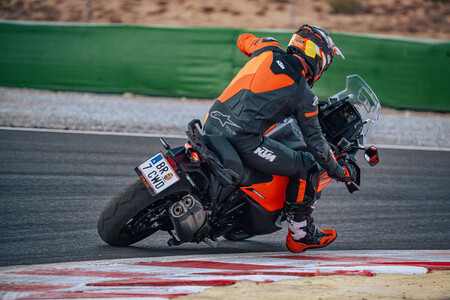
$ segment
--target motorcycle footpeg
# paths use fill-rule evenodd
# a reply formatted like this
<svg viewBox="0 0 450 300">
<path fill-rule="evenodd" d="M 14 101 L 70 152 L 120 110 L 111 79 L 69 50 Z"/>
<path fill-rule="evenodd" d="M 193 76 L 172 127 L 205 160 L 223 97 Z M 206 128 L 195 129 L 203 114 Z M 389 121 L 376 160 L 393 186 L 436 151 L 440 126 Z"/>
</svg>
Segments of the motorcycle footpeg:
<svg viewBox="0 0 450 300">
<path fill-rule="evenodd" d="M 202 241 L 205 243 L 209 246 L 213 248 L 216 248 L 220 246 L 220 242 L 219 241 L 215 239 L 214 240 L 212 239 L 206 238 Z"/>
<path fill-rule="evenodd" d="M 279 228 L 283 228 L 282 222 L 286 220 L 286 217 L 284 213 L 281 213 L 277 218 L 275 222 L 275 225 Z"/>
<path fill-rule="evenodd" d="M 184 243 L 173 238 L 169 239 L 167 242 L 168 246 L 177 246 L 182 244 Z"/>
</svg>

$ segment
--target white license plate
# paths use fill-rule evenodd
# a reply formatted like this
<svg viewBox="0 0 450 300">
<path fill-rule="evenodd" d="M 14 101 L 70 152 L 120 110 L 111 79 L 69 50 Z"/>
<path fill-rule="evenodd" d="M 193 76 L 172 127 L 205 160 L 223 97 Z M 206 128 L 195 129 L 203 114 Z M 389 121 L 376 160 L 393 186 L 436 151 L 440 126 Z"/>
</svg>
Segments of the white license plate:
<svg viewBox="0 0 450 300">
<path fill-rule="evenodd" d="M 179 181 L 179 177 L 165 158 L 163 154 L 160 152 L 143 163 L 141 164 L 135 169 L 152 195 L 156 195 L 178 181 Z"/>
</svg>

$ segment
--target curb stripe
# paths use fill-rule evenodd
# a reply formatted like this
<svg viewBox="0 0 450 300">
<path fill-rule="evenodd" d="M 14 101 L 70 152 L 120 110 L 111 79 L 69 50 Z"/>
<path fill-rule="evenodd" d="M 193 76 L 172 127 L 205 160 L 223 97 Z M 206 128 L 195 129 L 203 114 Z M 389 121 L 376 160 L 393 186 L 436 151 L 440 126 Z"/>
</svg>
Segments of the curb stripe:
<svg viewBox="0 0 450 300">
<path fill-rule="evenodd" d="M 51 291 L 60 289 L 64 289 L 73 287 L 74 286 L 60 285 L 49 285 L 33 284 L 11 283 L 0 283 L 0 291 L 4 291 L 25 292 L 40 292 Z"/>
<path fill-rule="evenodd" d="M 52 292 L 32 295 L 19 299 L 27 300 L 31 300 L 64 299 L 69 299 L 104 298 L 102 299 L 109 298 L 124 298 L 143 297 L 141 298 L 148 297 L 155 297 L 161 299 L 169 299 L 178 297 L 182 296 L 186 296 L 189 294 L 143 294 L 121 293 L 106 293 L 86 292 L 81 291 L 77 292 Z"/>
<path fill-rule="evenodd" d="M 440 270 L 449 270 L 450 268 L 450 262 L 425 262 L 410 261 L 406 262 L 397 263 L 393 262 L 380 262 L 375 264 L 380 265 L 395 265 L 400 266 L 398 265 L 405 266 L 414 266 L 427 268 L 429 271 Z"/>
<path fill-rule="evenodd" d="M 373 277 L 378 274 L 425 274 L 430 270 L 450 270 L 450 252 L 427 250 L 403 251 L 386 251 L 323 251 L 319 253 L 296 255 L 281 253 L 195 256 L 170 258 L 143 258 L 71 263 L 3 268 L 0 274 L 0 298 L 37 300 L 42 299 L 77 299 L 124 298 L 160 300 L 195 294 L 214 286 L 229 286 L 241 281 L 248 281 L 260 283 L 269 283 L 287 279 L 298 279 L 311 277 L 336 275 Z"/>
<path fill-rule="evenodd" d="M 159 274 L 145 273 L 121 272 L 96 271 L 91 271 L 72 269 L 35 269 L 37 270 L 23 271 L 2 273 L 5 274 L 17 274 L 28 275 L 51 276 L 70 276 L 93 277 L 102 277 L 123 278 L 139 277 L 150 276 L 154 276 Z"/>
<path fill-rule="evenodd" d="M 101 286 L 105 287 L 120 286 L 227 286 L 232 285 L 236 283 L 241 280 L 194 280 L 172 279 L 162 279 L 140 278 L 134 278 L 127 280 L 120 280 L 100 282 L 96 283 L 86 284 L 88 286 L 95 286 L 99 287 Z M 266 280 L 262 281 L 256 281 L 258 282 L 269 283 L 274 282 L 271 280 Z"/>
<path fill-rule="evenodd" d="M 152 266 L 184 268 L 210 269 L 233 270 L 247 270 L 270 269 L 278 269 L 291 268 L 293 267 L 279 266 L 268 266 L 264 265 L 244 264 L 230 263 L 207 261 L 199 261 L 192 260 L 188 261 L 183 261 L 161 262 L 141 262 L 134 265 L 147 266 Z"/>
<path fill-rule="evenodd" d="M 229 276 L 252 275 L 261 275 L 282 276 L 305 277 L 324 276 L 338 275 L 353 276 L 363 276 L 372 277 L 376 275 L 372 272 L 367 270 L 346 270 L 326 271 L 322 271 L 318 268 L 316 271 L 306 272 L 281 272 L 265 271 L 243 272 L 222 272 L 200 273 L 195 273 L 195 275 L 202 275 L 225 276 Z"/>
<path fill-rule="evenodd" d="M 382 263 L 386 262 L 401 263 L 406 261 L 405 259 L 401 259 L 385 257 L 360 256 L 344 256 L 334 255 L 322 256 L 307 255 L 303 256 L 271 256 L 274 258 L 281 259 L 301 260 L 312 261 L 321 261 L 344 262 L 348 262 L 353 264 L 368 263 Z"/>
</svg>

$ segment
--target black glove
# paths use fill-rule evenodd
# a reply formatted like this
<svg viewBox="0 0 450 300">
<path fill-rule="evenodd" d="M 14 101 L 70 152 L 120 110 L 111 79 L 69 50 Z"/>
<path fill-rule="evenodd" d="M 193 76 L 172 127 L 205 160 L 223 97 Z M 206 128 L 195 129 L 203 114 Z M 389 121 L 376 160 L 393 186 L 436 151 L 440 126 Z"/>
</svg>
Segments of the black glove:
<svg viewBox="0 0 450 300">
<path fill-rule="evenodd" d="M 356 170 L 354 166 L 352 164 L 348 163 L 348 156 L 344 153 L 340 155 L 336 157 L 336 158 L 338 165 L 332 174 L 328 173 L 329 177 L 330 177 L 336 180 L 344 182 L 354 182 L 356 179 Z"/>
<path fill-rule="evenodd" d="M 342 163 L 338 162 L 342 167 L 345 171 L 345 176 L 341 179 L 338 181 L 349 182 L 355 182 L 356 178 L 356 171 L 354 166 L 345 162 L 341 164 Z"/>
<path fill-rule="evenodd" d="M 340 166 L 345 170 L 345 176 L 339 181 L 348 182 L 355 182 L 357 174 L 354 166 L 348 162 L 350 158 L 344 153 L 337 157 L 337 161 Z"/>
<path fill-rule="evenodd" d="M 341 180 L 345 177 L 346 172 L 340 164 L 338 164 L 334 170 L 335 171 L 331 171 L 333 172 L 328 171 L 328 176 L 333 179 L 340 181 Z"/>
</svg>

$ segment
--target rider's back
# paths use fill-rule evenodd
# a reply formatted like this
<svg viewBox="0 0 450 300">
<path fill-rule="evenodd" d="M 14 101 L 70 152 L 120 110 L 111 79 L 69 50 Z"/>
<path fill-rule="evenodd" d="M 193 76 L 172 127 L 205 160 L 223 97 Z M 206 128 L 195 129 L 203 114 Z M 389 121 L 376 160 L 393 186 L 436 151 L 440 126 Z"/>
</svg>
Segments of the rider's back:
<svg viewBox="0 0 450 300">
<path fill-rule="evenodd" d="M 299 60 L 288 54 L 280 48 L 278 42 L 272 38 L 257 38 L 251 34 L 244 34 L 239 37 L 237 44 L 240 50 L 251 58 L 239 72 L 220 96 L 211 110 L 217 109 L 226 114 L 230 114 L 244 132 L 262 134 L 272 125 L 283 120 L 286 116 L 294 114 L 298 110 L 299 101 L 304 96 L 307 84 L 300 72 L 303 68 Z M 310 92 L 310 98 L 315 96 Z"/>
</svg>

